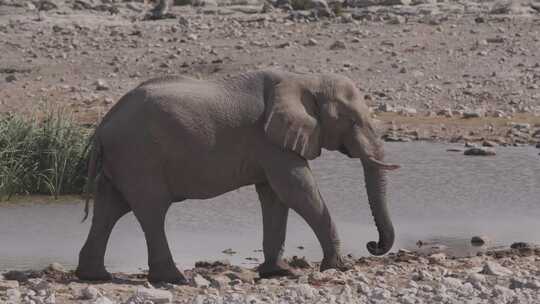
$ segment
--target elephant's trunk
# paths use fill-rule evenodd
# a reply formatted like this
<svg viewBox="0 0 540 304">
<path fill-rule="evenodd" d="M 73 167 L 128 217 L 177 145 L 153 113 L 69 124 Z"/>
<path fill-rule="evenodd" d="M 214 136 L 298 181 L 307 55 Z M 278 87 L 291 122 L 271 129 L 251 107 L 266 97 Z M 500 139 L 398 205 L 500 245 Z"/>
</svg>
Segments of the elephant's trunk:
<svg viewBox="0 0 540 304">
<path fill-rule="evenodd" d="M 382 146 L 369 122 L 365 122 L 363 127 L 356 126 L 350 136 L 345 137 L 344 147 L 343 149 L 349 157 L 361 159 L 364 169 L 364 174 L 368 198 L 371 210 L 379 235 L 379 242 L 372 241 L 367 244 L 367 248 L 370 253 L 374 255 L 382 255 L 388 252 L 393 245 L 394 239 L 394 229 L 389 214 L 386 199 L 386 186 L 385 171 L 398 169 L 399 165 L 388 164 L 383 161 L 384 157 Z"/>
<path fill-rule="evenodd" d="M 373 255 L 382 255 L 388 252 L 392 248 L 394 240 L 394 231 L 392 222 L 389 215 L 386 199 L 386 181 L 383 169 L 372 163 L 366 160 L 362 160 L 364 168 L 364 174 L 368 198 L 371 210 L 379 235 L 379 242 L 372 241 L 366 244 L 368 251 Z"/>
</svg>

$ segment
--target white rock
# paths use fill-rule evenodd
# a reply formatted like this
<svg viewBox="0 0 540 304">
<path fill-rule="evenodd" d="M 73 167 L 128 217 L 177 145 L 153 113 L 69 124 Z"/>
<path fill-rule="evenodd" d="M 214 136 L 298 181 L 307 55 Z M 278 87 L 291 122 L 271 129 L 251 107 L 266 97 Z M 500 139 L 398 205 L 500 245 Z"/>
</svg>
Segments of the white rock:
<svg viewBox="0 0 540 304">
<path fill-rule="evenodd" d="M 15 289 L 19 288 L 19 282 L 14 280 L 7 280 L 5 281 L 0 281 L 0 291 L 3 291 L 11 289 Z"/>
<path fill-rule="evenodd" d="M 135 294 L 135 295 L 144 299 L 147 300 L 154 302 L 156 304 L 166 303 L 170 303 L 172 300 L 173 296 L 171 292 L 164 290 L 155 289 L 143 288 L 138 288 Z"/>
<path fill-rule="evenodd" d="M 512 271 L 507 268 L 504 267 L 495 262 L 491 261 L 486 261 L 483 268 L 480 273 L 489 275 L 502 276 L 512 275 L 513 273 Z"/>
<path fill-rule="evenodd" d="M 245 303 L 254 304 L 262 303 L 262 302 L 257 296 L 253 295 L 247 295 L 245 299 Z"/>
<path fill-rule="evenodd" d="M 399 298 L 399 303 L 406 304 L 413 304 L 417 303 L 415 297 L 408 295 L 406 295 Z"/>
<path fill-rule="evenodd" d="M 195 287 L 201 288 L 202 287 L 206 287 L 204 288 L 210 287 L 211 283 L 199 274 L 196 274 L 193 278 L 193 282 Z"/>
<path fill-rule="evenodd" d="M 455 289 L 459 288 L 462 286 L 462 282 L 458 278 L 448 277 L 444 277 L 441 282 L 448 287 Z"/>
<path fill-rule="evenodd" d="M 106 81 L 102 79 L 98 79 L 94 84 L 96 88 L 96 90 L 109 90 L 110 88 Z"/>
<path fill-rule="evenodd" d="M 507 288 L 503 286 L 497 285 L 493 287 L 492 296 L 504 298 L 502 299 L 509 299 L 509 298 L 514 296 L 515 294 L 513 291 L 508 288 Z"/>
<path fill-rule="evenodd" d="M 472 284 L 475 288 L 480 289 L 481 285 L 482 284 L 486 283 L 486 279 L 484 275 L 477 273 L 473 273 L 468 276 L 466 281 Z"/>
<path fill-rule="evenodd" d="M 211 281 L 212 286 L 217 288 L 220 289 L 226 288 L 230 284 L 231 280 L 226 276 L 220 275 L 212 278 Z"/>
<path fill-rule="evenodd" d="M 479 110 L 474 110 L 476 111 L 468 111 L 464 112 L 462 117 L 466 119 L 471 118 L 478 118 L 483 117 L 483 112 Z"/>
<path fill-rule="evenodd" d="M 533 289 L 537 290 L 540 289 L 540 282 L 539 282 L 535 280 L 529 280 L 522 278 L 511 278 L 510 281 L 510 289 Z"/>
<path fill-rule="evenodd" d="M 328 279 L 325 273 L 317 272 L 319 271 L 315 271 L 309 274 L 309 278 L 310 282 L 314 282 L 312 281 L 318 282 L 328 280 Z"/>
<path fill-rule="evenodd" d="M 61 263 L 54 262 L 50 264 L 48 268 L 51 270 L 59 272 L 66 272 L 66 270 L 63 265 L 59 264 Z"/>
<path fill-rule="evenodd" d="M 115 304 L 115 302 L 106 297 L 103 296 L 98 298 L 92 302 L 90 303 L 95 304 Z"/>
<path fill-rule="evenodd" d="M 55 304 L 56 302 L 56 300 L 55 293 L 53 292 L 45 298 L 43 302 L 45 304 Z"/>
<path fill-rule="evenodd" d="M 94 287 L 92 286 L 88 286 L 81 291 L 82 297 L 82 299 L 87 300 L 92 300 L 97 298 L 100 296 L 100 292 Z"/>
<path fill-rule="evenodd" d="M 373 290 L 371 293 L 371 297 L 376 300 L 386 300 L 390 298 L 391 296 L 391 292 L 386 289 L 385 289 L 377 287 L 373 289 Z"/>
<path fill-rule="evenodd" d="M 30 287 L 31 289 L 39 292 L 41 290 L 46 290 L 51 288 L 51 284 L 45 280 L 41 279 L 29 279 L 28 281 L 29 285 L 29 289 Z"/>
<path fill-rule="evenodd" d="M 21 298 L 21 292 L 17 289 L 9 289 L 6 291 L 6 295 L 8 299 L 8 304 L 9 302 L 14 303 L 19 303 Z"/>
<path fill-rule="evenodd" d="M 299 295 L 307 299 L 311 299 L 312 298 L 318 293 L 316 289 L 312 287 L 308 284 L 299 284 L 297 285 L 292 287 Z"/>
<path fill-rule="evenodd" d="M 416 109 L 411 107 L 401 107 L 400 109 L 399 107 L 398 113 L 405 116 L 409 116 L 416 115 L 418 113 Z"/>
<path fill-rule="evenodd" d="M 439 252 L 441 253 L 436 253 L 429 255 L 428 259 L 433 263 L 440 263 L 445 260 L 447 259 L 447 255 L 445 253 Z"/>
</svg>

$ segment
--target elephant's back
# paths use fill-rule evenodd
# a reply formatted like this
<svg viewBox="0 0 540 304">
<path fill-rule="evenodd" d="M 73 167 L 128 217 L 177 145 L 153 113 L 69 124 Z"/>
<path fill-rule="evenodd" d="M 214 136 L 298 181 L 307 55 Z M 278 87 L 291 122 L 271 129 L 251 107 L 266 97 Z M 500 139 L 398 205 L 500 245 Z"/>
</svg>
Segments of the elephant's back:
<svg viewBox="0 0 540 304">
<path fill-rule="evenodd" d="M 151 165 L 159 170 L 168 184 L 177 184 L 179 189 L 175 196 L 186 198 L 208 198 L 260 179 L 261 173 L 253 160 L 254 150 L 262 136 L 259 118 L 265 110 L 262 102 L 248 92 L 236 92 L 216 82 L 196 80 L 180 81 L 174 79 L 165 81 L 152 80 L 136 88 L 124 96 L 107 115 L 100 128 L 100 139 L 107 155 L 105 159 L 116 159 L 107 163 L 112 176 L 127 176 L 126 168 L 137 168 Z"/>
<path fill-rule="evenodd" d="M 206 124 L 208 128 L 214 125 L 221 128 L 228 127 L 232 128 L 254 124 L 261 118 L 264 111 L 264 103 L 261 90 L 248 90 L 233 84 L 209 80 L 199 80 L 181 76 L 154 79 L 142 84 L 136 89 L 143 91 L 146 97 L 145 102 L 151 107 L 167 116 L 170 116 L 188 127 L 192 127 L 193 123 Z"/>
<path fill-rule="evenodd" d="M 213 81 L 199 80 L 186 77 L 167 77 L 154 79 L 143 83 L 124 96 L 105 116 L 100 127 L 102 133 L 106 133 L 111 138 L 110 142 L 120 139 L 124 141 L 128 138 L 139 138 L 141 134 L 146 134 L 156 142 L 173 142 L 181 138 L 185 145 L 211 149 L 215 148 L 225 141 L 233 141 L 240 137 L 250 136 L 262 130 L 262 119 L 264 112 L 264 103 L 261 92 L 243 90 L 234 85 Z"/>
</svg>

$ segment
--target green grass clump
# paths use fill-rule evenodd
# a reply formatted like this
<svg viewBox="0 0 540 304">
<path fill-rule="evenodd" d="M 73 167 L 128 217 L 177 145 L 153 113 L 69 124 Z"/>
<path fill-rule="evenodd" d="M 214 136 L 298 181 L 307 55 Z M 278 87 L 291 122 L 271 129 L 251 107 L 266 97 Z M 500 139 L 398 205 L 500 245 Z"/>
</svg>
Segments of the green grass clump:
<svg viewBox="0 0 540 304">
<path fill-rule="evenodd" d="M 0 118 L 0 199 L 10 199 L 13 195 L 30 194 L 48 194 L 57 197 L 63 194 L 74 194 L 81 193 L 86 179 L 86 148 L 90 132 L 77 124 L 71 116 L 62 111 L 50 111 L 41 119 L 35 117 L 27 118 L 17 115 L 8 115 Z"/>
<path fill-rule="evenodd" d="M 190 5 L 192 4 L 192 0 L 174 0 L 173 5 L 178 6 L 183 6 Z"/>
<path fill-rule="evenodd" d="M 310 0 L 292 0 L 291 3 L 292 8 L 295 10 L 308 10 L 314 7 L 312 3 Z"/>
</svg>

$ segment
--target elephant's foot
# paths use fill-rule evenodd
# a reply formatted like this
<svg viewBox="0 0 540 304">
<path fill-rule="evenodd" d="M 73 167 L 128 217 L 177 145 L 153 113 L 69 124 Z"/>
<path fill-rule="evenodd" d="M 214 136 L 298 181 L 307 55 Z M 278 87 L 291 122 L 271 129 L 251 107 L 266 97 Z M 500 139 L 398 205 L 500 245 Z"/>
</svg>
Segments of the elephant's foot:
<svg viewBox="0 0 540 304">
<path fill-rule="evenodd" d="M 75 272 L 75 274 L 80 280 L 87 281 L 111 281 L 112 279 L 112 275 L 107 271 L 106 270 L 104 266 L 99 267 L 95 267 L 83 266 L 79 265 Z"/>
<path fill-rule="evenodd" d="M 334 256 L 326 258 L 328 257 L 323 258 L 323 259 L 320 266 L 320 270 L 321 272 L 328 269 L 336 269 L 342 271 L 346 271 L 351 269 L 355 266 L 352 263 L 345 261 L 342 257 L 338 256 Z"/>
<path fill-rule="evenodd" d="M 163 263 L 157 263 L 150 266 L 148 277 L 148 281 L 152 283 L 169 283 L 177 285 L 187 285 L 188 282 L 184 275 L 178 269 L 172 261 L 168 261 Z"/>
<path fill-rule="evenodd" d="M 285 276 L 292 277 L 297 277 L 300 275 L 290 267 L 287 263 L 280 259 L 275 262 L 265 262 L 258 267 L 259 276 L 260 278 L 281 277 Z"/>
</svg>

